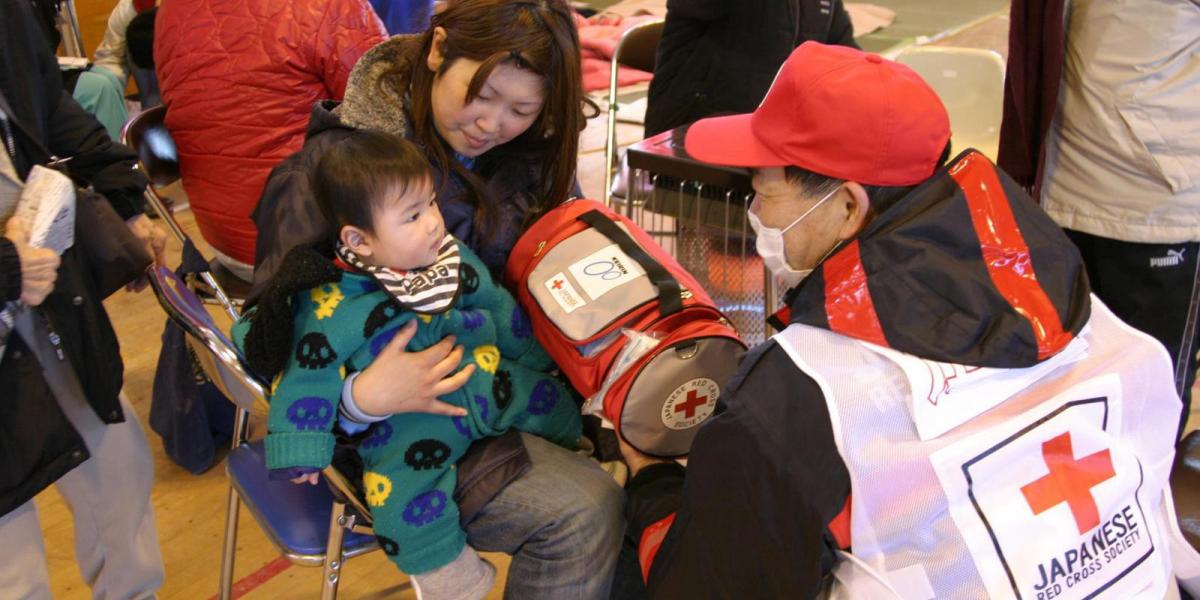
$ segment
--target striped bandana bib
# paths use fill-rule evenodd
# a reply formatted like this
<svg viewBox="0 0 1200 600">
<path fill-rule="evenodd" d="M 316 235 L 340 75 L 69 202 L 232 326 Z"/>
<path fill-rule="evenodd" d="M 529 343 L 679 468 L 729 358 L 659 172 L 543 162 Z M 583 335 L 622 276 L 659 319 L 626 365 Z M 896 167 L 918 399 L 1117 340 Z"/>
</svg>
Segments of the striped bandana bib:
<svg viewBox="0 0 1200 600">
<path fill-rule="evenodd" d="M 399 270 L 365 264 L 355 253 L 339 241 L 336 246 L 336 254 L 345 263 L 372 276 L 382 288 L 406 308 L 420 314 L 438 314 L 446 311 L 454 305 L 460 290 L 460 269 L 461 259 L 456 239 L 448 233 L 439 249 L 437 260 L 433 264 L 419 269 Z"/>
</svg>

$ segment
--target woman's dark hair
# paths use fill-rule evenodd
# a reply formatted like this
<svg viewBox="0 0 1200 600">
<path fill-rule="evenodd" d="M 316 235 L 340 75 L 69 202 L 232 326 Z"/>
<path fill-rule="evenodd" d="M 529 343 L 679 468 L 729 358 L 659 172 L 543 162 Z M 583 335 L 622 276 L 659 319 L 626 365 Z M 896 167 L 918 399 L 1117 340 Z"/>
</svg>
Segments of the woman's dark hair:
<svg viewBox="0 0 1200 600">
<path fill-rule="evenodd" d="M 790 166 L 785 169 L 786 180 L 801 186 L 807 194 L 817 197 L 823 196 L 839 186 L 844 181 L 812 172 L 799 167 Z M 870 208 L 876 215 L 885 211 L 921 184 L 916 184 L 909 186 L 881 186 L 863 185 L 870 202 Z M 935 171 L 943 167 L 950 158 L 951 146 L 948 141 L 934 168 Z"/>
<path fill-rule="evenodd" d="M 399 95 L 411 97 L 412 139 L 429 151 L 444 180 L 452 172 L 468 183 L 467 201 L 474 207 L 475 221 L 486 237 L 493 231 L 497 216 L 491 213 L 495 199 L 487 198 L 484 180 L 452 158 L 452 151 L 437 134 L 433 118 L 431 94 L 434 80 L 461 57 L 482 63 L 469 85 L 463 104 L 472 102 L 497 65 L 506 64 L 538 74 L 544 83 L 544 106 L 534 123 L 519 137 L 478 157 L 476 165 L 481 175 L 489 177 L 512 168 L 540 168 L 539 186 L 533 190 L 538 213 L 564 202 L 574 187 L 580 133 L 586 125 L 578 34 L 571 9 L 564 0 L 450 0 L 442 11 L 433 16 L 430 29 L 423 36 L 420 52 L 409 73 L 391 73 L 381 81 Z M 447 33 L 440 49 L 444 59 L 437 73 L 431 72 L 426 64 L 438 26 Z M 398 89 L 398 83 L 408 80 L 409 89 Z M 520 158 L 524 164 L 514 165 L 512 158 Z"/>
<path fill-rule="evenodd" d="M 402 196 L 411 187 L 432 179 L 430 166 L 420 151 L 411 143 L 400 136 L 371 130 L 359 129 L 352 132 L 329 148 L 320 159 L 311 176 L 310 184 L 319 207 L 335 234 L 347 224 L 373 234 L 373 217 L 388 192 L 395 191 Z"/>
</svg>

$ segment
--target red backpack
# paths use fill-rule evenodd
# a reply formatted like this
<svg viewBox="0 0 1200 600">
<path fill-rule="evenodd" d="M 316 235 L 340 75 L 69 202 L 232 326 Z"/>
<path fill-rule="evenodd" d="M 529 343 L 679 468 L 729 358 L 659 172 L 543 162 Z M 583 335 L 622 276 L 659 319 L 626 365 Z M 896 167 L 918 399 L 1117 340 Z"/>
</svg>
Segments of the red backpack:
<svg viewBox="0 0 1200 600">
<path fill-rule="evenodd" d="M 601 405 L 602 411 L 622 438 L 645 454 L 667 457 L 686 454 L 699 425 L 712 414 L 721 391 L 734 373 L 746 346 L 697 281 L 631 220 L 592 200 L 568 201 L 539 218 L 518 240 L 507 262 L 506 276 L 520 303 L 528 314 L 536 337 L 579 393 Z"/>
</svg>

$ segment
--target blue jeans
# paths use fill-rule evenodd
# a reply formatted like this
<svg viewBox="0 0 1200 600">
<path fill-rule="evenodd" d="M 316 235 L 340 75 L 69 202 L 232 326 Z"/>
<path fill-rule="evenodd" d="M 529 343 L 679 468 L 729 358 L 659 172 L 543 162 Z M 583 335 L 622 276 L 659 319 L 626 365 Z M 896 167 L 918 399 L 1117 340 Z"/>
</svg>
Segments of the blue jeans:
<svg viewBox="0 0 1200 600">
<path fill-rule="evenodd" d="M 505 488 L 465 527 L 470 545 L 480 551 L 503 552 L 512 555 L 504 597 L 510 599 L 596 600 L 608 598 L 624 528 L 623 510 L 624 494 L 620 486 L 594 462 L 535 436 L 521 434 L 533 467 Z"/>
</svg>

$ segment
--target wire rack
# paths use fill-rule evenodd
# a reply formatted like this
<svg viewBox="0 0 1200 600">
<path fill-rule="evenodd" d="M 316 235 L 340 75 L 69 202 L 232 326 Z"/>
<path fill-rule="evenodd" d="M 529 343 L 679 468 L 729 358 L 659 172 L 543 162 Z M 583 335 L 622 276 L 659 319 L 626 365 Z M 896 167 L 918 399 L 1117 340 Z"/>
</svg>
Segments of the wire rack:
<svg viewBox="0 0 1200 600">
<path fill-rule="evenodd" d="M 613 197 L 613 205 L 646 231 L 699 281 L 748 344 L 756 345 L 770 335 L 765 319 L 776 304 L 774 286 L 755 250 L 753 234 L 745 215 L 753 196 L 748 172 L 701 163 L 687 156 L 682 143 L 685 127 L 646 139 L 631 147 L 628 154 L 629 172 L 625 198 Z"/>
</svg>

